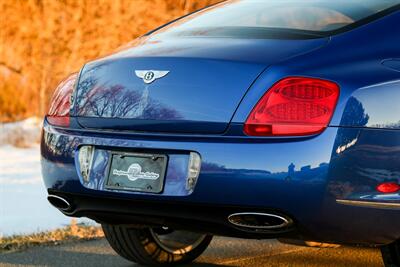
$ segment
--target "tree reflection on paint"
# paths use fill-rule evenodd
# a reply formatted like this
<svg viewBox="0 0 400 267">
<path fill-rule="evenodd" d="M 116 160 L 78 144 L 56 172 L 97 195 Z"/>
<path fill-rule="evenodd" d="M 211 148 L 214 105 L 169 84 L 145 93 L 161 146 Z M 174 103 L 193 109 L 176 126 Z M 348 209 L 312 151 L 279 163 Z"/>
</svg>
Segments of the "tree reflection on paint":
<svg viewBox="0 0 400 267">
<path fill-rule="evenodd" d="M 85 117 L 114 118 L 146 119 L 161 120 L 170 120 L 181 119 L 182 117 L 177 111 L 164 105 L 157 101 L 153 100 L 150 96 L 147 88 L 142 92 L 129 89 L 121 85 L 115 85 L 108 87 L 105 84 L 92 89 L 79 87 L 79 90 L 81 90 L 78 111 L 77 115 Z"/>
<path fill-rule="evenodd" d="M 353 161 L 353 158 L 348 156 L 356 145 L 362 128 L 355 129 L 352 127 L 339 127 L 333 150 L 332 162 L 336 164 L 343 164 L 345 172 L 341 169 L 333 168 L 331 174 L 333 178 L 329 183 L 328 186 L 330 193 L 337 198 L 342 198 L 349 195 L 356 190 L 357 182 L 353 179 L 352 183 L 349 182 L 347 178 L 352 176 L 352 170 L 356 168 L 358 163 Z M 347 126 L 353 126 L 360 127 L 365 126 L 368 124 L 370 117 L 365 111 L 363 104 L 355 97 L 350 97 L 346 105 L 340 125 Z M 354 144 L 341 153 L 337 152 L 339 147 L 346 147 L 353 142 Z M 369 185 L 363 179 L 360 184 Z M 345 175 L 347 171 L 349 176 Z"/>
<path fill-rule="evenodd" d="M 362 104 L 358 99 L 354 97 L 350 97 L 346 105 L 341 122 L 341 125 L 348 126 L 366 126 L 368 123 L 370 118 L 368 114 L 365 113 L 365 109 Z"/>
</svg>

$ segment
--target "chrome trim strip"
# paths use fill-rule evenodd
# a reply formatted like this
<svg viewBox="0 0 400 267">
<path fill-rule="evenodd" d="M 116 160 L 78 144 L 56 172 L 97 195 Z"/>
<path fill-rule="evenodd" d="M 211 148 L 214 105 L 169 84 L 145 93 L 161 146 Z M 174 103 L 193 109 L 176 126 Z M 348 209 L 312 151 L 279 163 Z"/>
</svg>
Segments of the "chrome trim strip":
<svg viewBox="0 0 400 267">
<path fill-rule="evenodd" d="M 228 221 L 232 224 L 239 227 L 253 229 L 276 229 L 285 227 L 290 225 L 291 221 L 281 216 L 267 213 L 259 213 L 246 212 L 242 213 L 235 213 L 228 216 Z M 245 216 L 247 215 L 260 216 L 276 218 L 282 220 L 282 224 L 271 226 L 258 226 L 248 225 L 237 223 L 233 221 L 232 222 L 232 217 L 239 216 Z"/>
<path fill-rule="evenodd" d="M 380 202 L 366 201 L 348 200 L 338 199 L 335 201 L 339 204 L 350 206 L 364 207 L 369 208 L 388 209 L 400 209 L 400 203 L 394 203 Z"/>
</svg>

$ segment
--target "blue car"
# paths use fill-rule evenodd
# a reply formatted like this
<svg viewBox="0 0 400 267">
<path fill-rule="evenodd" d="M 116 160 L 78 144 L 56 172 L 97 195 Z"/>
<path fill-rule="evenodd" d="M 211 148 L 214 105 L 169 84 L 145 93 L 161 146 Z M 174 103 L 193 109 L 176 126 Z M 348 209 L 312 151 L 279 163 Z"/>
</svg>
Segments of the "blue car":
<svg viewBox="0 0 400 267">
<path fill-rule="evenodd" d="M 100 223 L 111 246 L 124 258 L 145 265 L 161 265 L 182 264 L 193 261 L 205 250 L 214 235 L 254 239 L 276 238 L 289 243 L 309 242 L 381 246 L 385 264 L 400 264 L 400 0 L 299 0 L 277 1 L 235 0 L 220 3 L 176 20 L 141 37 L 112 54 L 85 64 L 79 73 L 70 74 L 57 88 L 44 122 L 41 149 L 43 175 L 49 202 L 67 216 L 90 218 Z"/>
</svg>

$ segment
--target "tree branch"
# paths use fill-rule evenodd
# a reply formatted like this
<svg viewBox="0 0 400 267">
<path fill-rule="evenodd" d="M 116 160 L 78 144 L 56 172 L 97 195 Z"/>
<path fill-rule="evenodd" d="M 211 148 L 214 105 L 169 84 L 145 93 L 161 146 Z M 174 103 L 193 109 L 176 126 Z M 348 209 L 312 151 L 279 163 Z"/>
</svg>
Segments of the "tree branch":
<svg viewBox="0 0 400 267">
<path fill-rule="evenodd" d="M 22 74 L 22 72 L 21 68 L 16 68 L 12 66 L 7 65 L 5 62 L 0 62 L 0 66 L 2 66 L 6 68 L 12 72 L 13 72 L 20 75 Z"/>
</svg>

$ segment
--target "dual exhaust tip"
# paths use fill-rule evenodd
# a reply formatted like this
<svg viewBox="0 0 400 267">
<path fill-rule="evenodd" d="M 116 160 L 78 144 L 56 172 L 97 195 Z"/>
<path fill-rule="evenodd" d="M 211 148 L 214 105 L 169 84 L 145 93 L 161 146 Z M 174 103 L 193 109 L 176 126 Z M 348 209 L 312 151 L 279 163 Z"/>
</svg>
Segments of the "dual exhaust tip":
<svg viewBox="0 0 400 267">
<path fill-rule="evenodd" d="M 71 203 L 67 200 L 59 196 L 53 195 L 48 195 L 48 197 L 47 198 L 50 203 L 51 204 L 58 209 L 62 211 L 69 211 L 73 208 L 72 207 Z"/>
<path fill-rule="evenodd" d="M 243 213 L 238 213 L 232 214 L 228 216 L 228 221 L 233 225 L 242 229 L 250 231 L 255 231 L 259 232 L 262 231 L 266 231 L 281 230 L 287 228 L 293 224 L 293 220 L 289 218 L 279 215 L 267 213 L 256 213 L 247 212 Z"/>
</svg>

